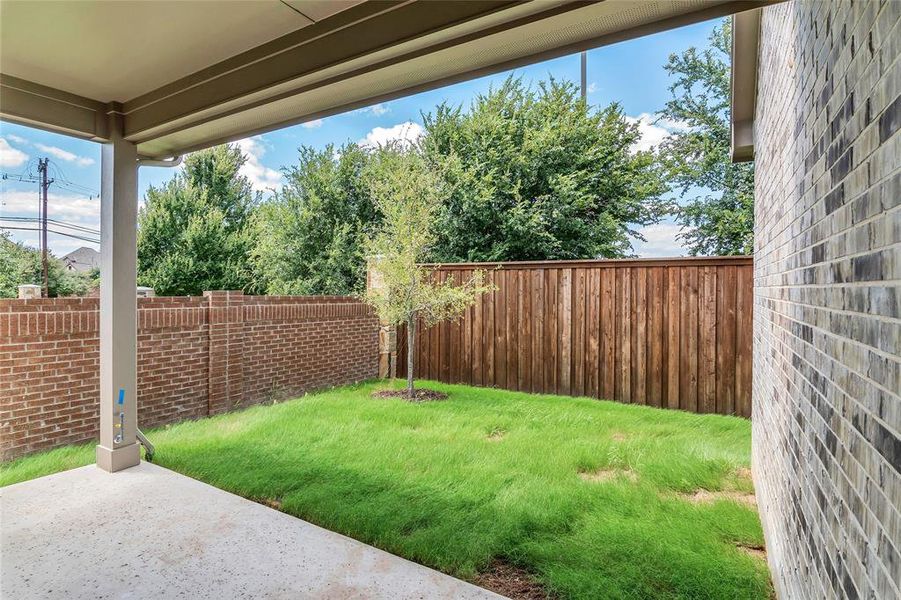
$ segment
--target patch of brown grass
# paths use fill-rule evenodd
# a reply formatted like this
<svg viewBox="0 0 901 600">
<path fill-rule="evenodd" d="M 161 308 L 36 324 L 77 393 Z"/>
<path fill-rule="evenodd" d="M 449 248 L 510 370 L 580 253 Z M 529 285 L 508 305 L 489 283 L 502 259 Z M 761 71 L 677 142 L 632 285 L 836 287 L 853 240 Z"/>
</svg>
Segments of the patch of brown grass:
<svg viewBox="0 0 901 600">
<path fill-rule="evenodd" d="M 739 543 L 735 545 L 739 550 L 748 555 L 761 560 L 766 561 L 767 557 L 766 551 L 764 547 L 760 546 L 752 545 L 748 545 Z"/>
<path fill-rule="evenodd" d="M 618 478 L 623 477 L 632 482 L 637 481 L 638 477 L 636 473 L 629 469 L 605 469 L 604 468 L 591 471 L 579 471 L 579 477 L 584 481 L 592 483 L 607 482 Z"/>
<path fill-rule="evenodd" d="M 497 593 L 513 600 L 553 600 L 556 596 L 551 595 L 531 573 L 502 559 L 494 559 L 485 571 L 478 574 L 474 581 L 476 585 Z"/>
<path fill-rule="evenodd" d="M 424 389 L 415 389 L 411 398 L 405 389 L 402 390 L 387 390 L 377 391 L 372 393 L 372 398 L 397 398 L 409 401 L 415 403 L 444 400 L 448 398 L 447 394 L 439 391 Z"/>
<path fill-rule="evenodd" d="M 502 440 L 506 435 L 506 431 L 502 429 L 493 429 L 486 437 L 487 440 L 495 442 Z"/>
<path fill-rule="evenodd" d="M 757 506 L 755 495 L 752 493 L 737 491 L 726 490 L 722 491 L 712 491 L 700 489 L 691 493 L 685 494 L 679 494 L 681 498 L 695 504 L 708 504 L 722 500 L 729 500 L 754 508 Z"/>
</svg>

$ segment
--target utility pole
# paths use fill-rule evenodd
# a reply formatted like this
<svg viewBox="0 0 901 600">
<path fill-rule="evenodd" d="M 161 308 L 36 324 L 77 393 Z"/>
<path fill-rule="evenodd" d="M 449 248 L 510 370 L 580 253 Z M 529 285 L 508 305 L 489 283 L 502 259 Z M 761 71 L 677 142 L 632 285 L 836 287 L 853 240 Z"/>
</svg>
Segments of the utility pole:
<svg viewBox="0 0 901 600">
<path fill-rule="evenodd" d="M 49 297 L 48 258 L 47 224 L 48 212 L 48 189 L 53 180 L 48 178 L 48 174 L 49 158 L 45 158 L 38 161 L 38 170 L 40 178 L 39 213 L 41 232 L 40 242 L 42 258 L 42 293 L 43 297 Z"/>
<path fill-rule="evenodd" d="M 582 51 L 580 56 L 581 64 L 581 97 L 584 102 L 587 98 L 587 52 Z"/>
</svg>

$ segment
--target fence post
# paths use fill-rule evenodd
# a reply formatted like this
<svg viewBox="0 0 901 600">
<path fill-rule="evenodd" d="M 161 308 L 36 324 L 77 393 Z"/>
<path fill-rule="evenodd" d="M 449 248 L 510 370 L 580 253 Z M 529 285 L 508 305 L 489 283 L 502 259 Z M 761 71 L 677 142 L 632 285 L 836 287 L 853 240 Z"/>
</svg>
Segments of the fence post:
<svg viewBox="0 0 901 600">
<path fill-rule="evenodd" d="M 219 414 L 230 410 L 242 402 L 244 390 L 243 379 L 244 316 L 243 312 L 244 296 L 242 291 L 205 291 L 204 296 L 208 298 L 209 356 L 209 374 L 208 411 L 210 415 Z"/>
<path fill-rule="evenodd" d="M 379 334 L 379 347 L 378 374 L 379 378 L 395 378 L 397 373 L 397 327 L 380 321 Z M 366 280 L 367 290 L 378 289 L 382 283 L 381 276 L 374 267 L 379 261 L 380 256 L 369 256 L 367 260 L 367 275 Z"/>
</svg>

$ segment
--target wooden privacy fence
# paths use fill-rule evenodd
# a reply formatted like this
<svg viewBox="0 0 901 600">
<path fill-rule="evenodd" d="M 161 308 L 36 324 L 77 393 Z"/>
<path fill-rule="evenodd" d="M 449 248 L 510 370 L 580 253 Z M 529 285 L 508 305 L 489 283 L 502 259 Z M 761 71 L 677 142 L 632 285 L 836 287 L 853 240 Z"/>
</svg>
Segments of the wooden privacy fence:
<svg viewBox="0 0 901 600">
<path fill-rule="evenodd" d="M 464 280 L 476 269 L 484 269 L 497 290 L 484 296 L 457 321 L 425 329 L 419 325 L 415 343 L 415 377 L 532 392 L 595 397 L 631 403 L 709 413 L 751 416 L 753 266 L 751 257 L 705 258 L 646 259 L 453 264 L 435 266 L 434 277 Z M 406 374 L 406 332 L 398 331 L 398 377 Z"/>
</svg>

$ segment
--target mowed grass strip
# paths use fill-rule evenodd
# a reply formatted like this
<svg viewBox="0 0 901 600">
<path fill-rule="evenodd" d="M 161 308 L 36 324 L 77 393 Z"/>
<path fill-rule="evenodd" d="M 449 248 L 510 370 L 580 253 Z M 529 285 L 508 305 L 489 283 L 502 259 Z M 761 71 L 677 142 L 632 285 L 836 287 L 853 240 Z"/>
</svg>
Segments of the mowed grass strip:
<svg viewBox="0 0 901 600">
<path fill-rule="evenodd" d="M 471 580 L 497 558 L 532 573 L 548 591 L 561 598 L 767 598 L 771 594 L 766 562 L 742 549 L 761 547 L 764 541 L 757 513 L 749 503 L 736 500 L 736 494 L 749 493 L 750 421 L 715 415 L 699 415 L 578 398 L 529 394 L 428 382 L 429 387 L 450 393 L 449 400 L 415 404 L 398 399 L 374 399 L 370 393 L 389 384 L 373 383 L 336 389 L 271 406 L 263 406 L 152 431 L 158 464 L 456 576 Z M 93 444 L 56 450 L 7 463 L 0 474 L 1 486 L 92 462 Z M 697 490 L 708 490 L 704 502 L 692 501 Z"/>
</svg>

